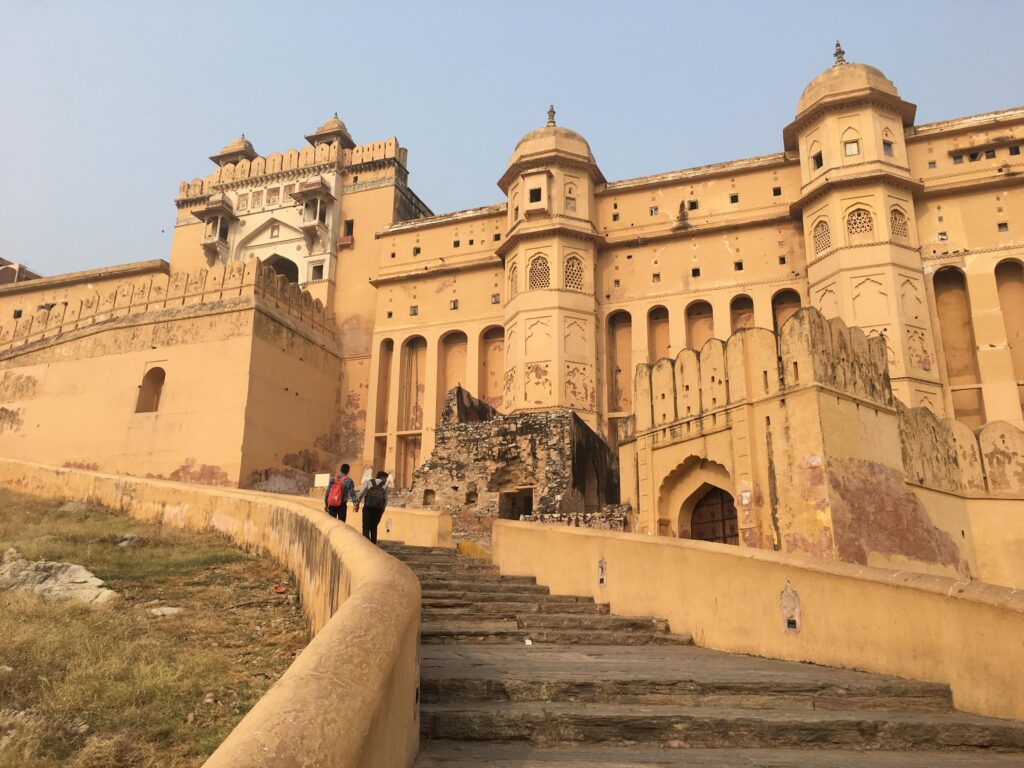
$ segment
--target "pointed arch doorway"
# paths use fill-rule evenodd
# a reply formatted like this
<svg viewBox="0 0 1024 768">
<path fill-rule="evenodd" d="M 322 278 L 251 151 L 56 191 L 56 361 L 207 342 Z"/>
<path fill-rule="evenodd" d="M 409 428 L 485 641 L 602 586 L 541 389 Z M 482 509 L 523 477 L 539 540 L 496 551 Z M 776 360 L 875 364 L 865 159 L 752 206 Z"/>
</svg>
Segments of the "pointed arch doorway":
<svg viewBox="0 0 1024 768">
<path fill-rule="evenodd" d="M 737 513 L 733 496 L 721 488 L 710 486 L 693 504 L 689 523 L 690 539 L 737 545 L 739 544 Z M 686 504 L 681 514 L 686 515 Z"/>
</svg>

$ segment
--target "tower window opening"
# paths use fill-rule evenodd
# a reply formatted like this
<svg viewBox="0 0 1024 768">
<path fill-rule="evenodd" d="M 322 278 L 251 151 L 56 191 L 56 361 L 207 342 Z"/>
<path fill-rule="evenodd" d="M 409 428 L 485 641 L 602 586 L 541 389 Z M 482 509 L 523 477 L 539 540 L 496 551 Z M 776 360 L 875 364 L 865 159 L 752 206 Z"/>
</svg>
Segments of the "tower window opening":
<svg viewBox="0 0 1024 768">
<path fill-rule="evenodd" d="M 823 157 L 821 151 L 813 155 L 811 159 L 813 169 L 816 170 L 823 168 Z"/>
<path fill-rule="evenodd" d="M 785 256 L 779 256 L 778 259 L 778 263 L 781 265 L 785 265 L 787 262 L 787 257 Z"/>
<path fill-rule="evenodd" d="M 453 243 L 453 248 L 459 248 L 460 246 L 460 241 L 458 240 L 454 240 Z"/>
<path fill-rule="evenodd" d="M 164 369 L 160 367 L 155 367 L 147 371 L 140 386 L 135 411 L 137 413 L 150 413 L 158 410 L 166 375 Z"/>
<path fill-rule="evenodd" d="M 999 222 L 997 225 L 998 232 L 1008 232 L 1008 222 Z"/>
<path fill-rule="evenodd" d="M 459 303 L 458 299 L 452 299 L 449 303 L 450 310 L 457 310 L 459 307 Z"/>
<path fill-rule="evenodd" d="M 324 264 L 317 264 L 312 267 L 311 280 L 318 281 L 323 279 L 324 271 Z"/>
<path fill-rule="evenodd" d="M 418 316 L 418 305 L 414 305 L 410 306 L 409 312 L 410 316 Z"/>
<path fill-rule="evenodd" d="M 653 273 L 652 276 L 652 283 L 660 283 L 661 279 L 661 274 L 659 273 Z"/>
<path fill-rule="evenodd" d="M 528 270 L 528 286 L 530 290 L 542 289 L 546 289 L 550 287 L 550 269 L 549 264 L 546 258 L 542 256 L 538 256 L 531 261 Z"/>
<path fill-rule="evenodd" d="M 883 141 L 883 154 L 890 157 L 894 155 L 893 143 L 889 141 Z"/>
<path fill-rule="evenodd" d="M 830 230 L 828 222 L 824 220 L 820 220 L 814 227 L 813 232 L 814 251 L 817 254 L 827 250 L 831 247 Z"/>
<path fill-rule="evenodd" d="M 343 226 L 343 236 L 348 237 L 352 237 L 354 234 L 354 220 L 345 220 Z"/>
<path fill-rule="evenodd" d="M 541 202 L 542 196 L 542 188 L 531 188 L 529 191 L 529 202 L 534 203 Z"/>
<path fill-rule="evenodd" d="M 781 187 L 773 187 L 772 192 L 773 196 L 781 196 L 782 192 Z"/>
<path fill-rule="evenodd" d="M 419 255 L 421 252 L 421 247 L 419 246 L 414 246 L 412 255 L 415 256 Z"/>
<path fill-rule="evenodd" d="M 491 294 L 491 304 L 495 304 L 495 305 L 500 303 L 500 294 L 498 293 L 493 293 L 495 294 Z"/>
<path fill-rule="evenodd" d="M 730 193 L 729 201 L 731 204 L 735 204 L 739 202 L 739 194 L 737 193 L 732 193 L 731 195 Z"/>
<path fill-rule="evenodd" d="M 744 266 L 743 265 L 743 261 L 741 260 L 739 261 L 735 261 L 734 264 L 734 271 L 743 271 Z"/>
<path fill-rule="evenodd" d="M 952 159 L 954 164 L 962 164 L 963 162 L 963 155 L 961 154 L 956 154 L 952 156 Z"/>
<path fill-rule="evenodd" d="M 978 151 L 968 152 L 968 158 L 970 162 L 975 162 L 981 159 L 982 153 Z"/>
<path fill-rule="evenodd" d="M 927 165 L 928 169 L 935 169 L 937 166 L 936 161 L 928 161 Z"/>
<path fill-rule="evenodd" d="M 612 216 L 612 221 L 616 222 L 619 221 L 620 217 L 619 213 L 613 213 Z"/>
<path fill-rule="evenodd" d="M 691 269 L 691 276 L 695 278 L 700 277 L 701 271 L 699 267 L 696 267 Z"/>
<path fill-rule="evenodd" d="M 697 210 L 699 204 L 697 199 L 687 201 L 687 206 L 688 210 Z"/>
<path fill-rule="evenodd" d="M 996 155 L 996 151 L 993 149 L 986 149 L 983 156 L 987 159 L 994 159 Z"/>
<path fill-rule="evenodd" d="M 937 240 L 943 242 L 948 240 L 948 233 L 945 231 L 940 231 L 937 235 Z"/>
<path fill-rule="evenodd" d="M 16 309 L 14 310 L 13 311 L 13 319 L 20 319 L 22 316 L 22 310 L 20 309 Z"/>
<path fill-rule="evenodd" d="M 651 206 L 649 209 L 649 215 L 652 216 L 656 216 L 658 213 L 658 206 Z"/>
<path fill-rule="evenodd" d="M 844 141 L 844 152 L 845 156 L 855 156 L 860 154 L 859 140 Z"/>
<path fill-rule="evenodd" d="M 1020 145 L 1014 145 L 1009 147 L 1009 154 L 1012 156 L 1016 156 L 1020 154 Z"/>
<path fill-rule="evenodd" d="M 569 256 L 565 262 L 564 286 L 567 290 L 578 291 L 583 291 L 583 265 L 581 260 L 575 256 Z"/>
<path fill-rule="evenodd" d="M 492 238 L 493 241 L 500 241 L 501 237 L 500 233 L 495 233 Z"/>
</svg>

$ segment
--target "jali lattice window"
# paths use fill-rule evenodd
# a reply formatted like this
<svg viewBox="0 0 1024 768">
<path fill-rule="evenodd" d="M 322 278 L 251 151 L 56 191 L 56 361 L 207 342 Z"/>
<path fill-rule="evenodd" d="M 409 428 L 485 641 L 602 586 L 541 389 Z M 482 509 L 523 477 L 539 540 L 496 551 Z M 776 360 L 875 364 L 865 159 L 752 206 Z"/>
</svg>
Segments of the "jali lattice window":
<svg viewBox="0 0 1024 768">
<path fill-rule="evenodd" d="M 813 230 L 813 235 L 814 249 L 816 254 L 828 250 L 831 246 L 830 229 L 827 221 L 821 220 L 815 226 Z"/>
<path fill-rule="evenodd" d="M 870 212 L 864 209 L 855 209 L 848 214 L 847 219 L 847 230 L 849 235 L 854 235 L 866 233 L 871 233 L 873 230 L 873 220 Z"/>
<path fill-rule="evenodd" d="M 576 291 L 583 291 L 583 266 L 581 260 L 575 256 L 569 256 L 566 261 L 565 268 L 564 283 L 564 287 L 569 290 Z"/>
<path fill-rule="evenodd" d="M 891 212 L 890 217 L 890 224 L 893 237 L 901 239 L 908 239 L 908 223 L 905 215 L 901 210 L 893 208 Z"/>
<path fill-rule="evenodd" d="M 531 290 L 550 288 L 550 269 L 549 264 L 546 258 L 542 256 L 538 256 L 530 262 L 528 273 L 528 288 Z"/>
<path fill-rule="evenodd" d="M 514 297 L 519 293 L 518 276 L 518 266 L 514 264 L 510 267 L 509 274 L 509 293 L 510 297 Z"/>
</svg>

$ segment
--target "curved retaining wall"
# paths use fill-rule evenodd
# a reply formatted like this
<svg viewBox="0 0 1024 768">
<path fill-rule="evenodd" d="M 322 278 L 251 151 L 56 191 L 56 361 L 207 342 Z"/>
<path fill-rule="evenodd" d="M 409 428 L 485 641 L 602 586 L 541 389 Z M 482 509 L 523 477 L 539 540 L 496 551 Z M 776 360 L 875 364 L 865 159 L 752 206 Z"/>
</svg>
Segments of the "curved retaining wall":
<svg viewBox="0 0 1024 768">
<path fill-rule="evenodd" d="M 418 751 L 419 725 L 418 686 L 418 638 L 420 619 L 420 586 L 412 571 L 365 540 L 359 532 L 300 502 L 273 495 L 59 468 L 0 459 L 0 485 L 43 497 L 94 502 L 144 520 L 193 529 L 217 529 L 249 551 L 272 555 L 286 566 L 298 582 L 303 608 L 315 637 L 206 762 L 205 768 L 403 768 L 411 765 Z"/>
<path fill-rule="evenodd" d="M 492 560 L 505 575 L 532 575 L 555 594 L 590 595 L 619 615 L 656 615 L 668 619 L 673 632 L 690 632 L 698 645 L 723 651 L 857 669 L 950 685 L 956 706 L 968 712 L 1024 720 L 1024 591 L 989 584 L 711 543 L 498 520 L 494 524 Z"/>
</svg>

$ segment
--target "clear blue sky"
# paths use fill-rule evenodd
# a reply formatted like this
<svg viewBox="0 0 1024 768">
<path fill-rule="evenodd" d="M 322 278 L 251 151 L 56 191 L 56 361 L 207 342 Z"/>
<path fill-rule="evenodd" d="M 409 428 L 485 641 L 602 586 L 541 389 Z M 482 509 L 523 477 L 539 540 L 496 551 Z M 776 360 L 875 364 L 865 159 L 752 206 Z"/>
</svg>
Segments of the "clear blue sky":
<svg viewBox="0 0 1024 768">
<path fill-rule="evenodd" d="M 0 0 L 0 183 L 0 255 L 48 274 L 168 256 L 178 181 L 210 173 L 209 155 L 244 131 L 261 154 L 302 146 L 304 136 L 337 110 L 359 144 L 395 135 L 410 153 L 411 186 L 437 213 L 500 201 L 497 180 L 519 135 L 543 123 L 548 102 L 556 103 L 559 122 L 587 137 L 607 178 L 619 179 L 777 151 L 804 84 L 832 63 L 833 42 L 840 37 L 849 59 L 879 66 L 918 109 L 920 123 L 1024 104 L 1018 39 L 1024 24 L 1024 2 L 909 2 L 576 2 L 541 0 L 442 2 L 204 2 Z"/>
</svg>

